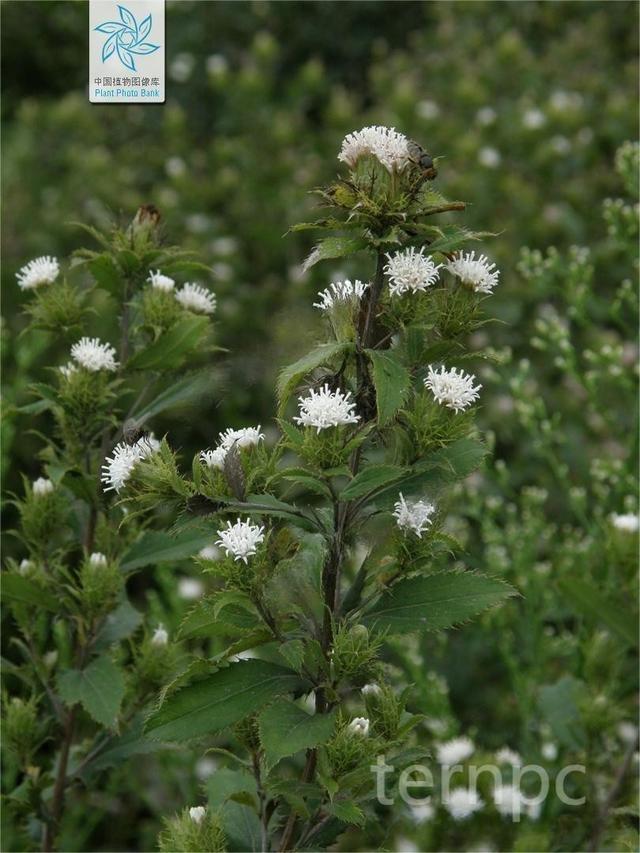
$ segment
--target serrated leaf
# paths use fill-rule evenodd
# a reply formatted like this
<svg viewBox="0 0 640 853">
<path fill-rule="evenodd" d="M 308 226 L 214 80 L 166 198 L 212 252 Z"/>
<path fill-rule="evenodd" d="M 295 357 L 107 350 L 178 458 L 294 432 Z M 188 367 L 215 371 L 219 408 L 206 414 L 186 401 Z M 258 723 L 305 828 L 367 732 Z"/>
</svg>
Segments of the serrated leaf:
<svg viewBox="0 0 640 853">
<path fill-rule="evenodd" d="M 125 680 L 122 672 L 108 656 L 102 656 L 93 661 L 89 666 L 82 670 L 70 670 L 62 673 L 58 679 L 58 690 L 63 701 L 70 706 L 79 702 L 98 723 L 110 728 L 114 728 L 125 691 Z"/>
<path fill-rule="evenodd" d="M 1 585 L 2 597 L 6 601 L 38 607 L 53 612 L 58 612 L 60 608 L 60 601 L 52 594 L 31 580 L 18 574 L 3 572 Z"/>
<path fill-rule="evenodd" d="M 137 420 L 146 420 L 170 409 L 177 409 L 197 404 L 201 405 L 213 396 L 211 372 L 207 370 L 186 376 L 161 391 L 151 402 L 138 411 L 133 413 Z"/>
<path fill-rule="evenodd" d="M 586 737 L 578 706 L 579 695 L 584 692 L 584 684 L 571 676 L 565 675 L 554 684 L 541 686 L 539 693 L 538 702 L 541 713 L 550 726 L 556 738 L 565 746 L 571 749 L 578 750 L 585 746 Z"/>
<path fill-rule="evenodd" d="M 353 802 L 343 800 L 339 801 L 334 800 L 326 806 L 327 812 L 347 824 L 351 824 L 359 826 L 363 826 L 365 822 L 365 816 L 362 810 Z"/>
<path fill-rule="evenodd" d="M 139 611 L 132 606 L 128 599 L 124 599 L 117 608 L 107 615 L 103 625 L 95 640 L 95 649 L 100 650 L 130 636 L 138 627 L 142 621 L 142 616 Z"/>
<path fill-rule="evenodd" d="M 400 633 L 448 628 L 459 624 L 517 594 L 515 589 L 501 580 L 472 572 L 454 572 L 450 571 L 403 580 L 384 593 L 372 608 L 364 614 L 363 621 L 381 630 L 387 630 L 393 633 Z"/>
<path fill-rule="evenodd" d="M 204 636 L 226 636 L 241 633 L 245 633 L 255 628 L 259 621 L 258 614 L 237 603 L 227 605 L 221 613 L 216 608 L 216 599 L 205 598 L 198 602 L 186 616 L 180 626 L 179 635 L 181 639 Z"/>
<path fill-rule="evenodd" d="M 351 482 L 341 491 L 339 496 L 341 501 L 349 501 L 363 496 L 390 483 L 398 480 L 406 474 L 406 469 L 392 465 L 373 465 L 365 468 L 351 480 Z"/>
<path fill-rule="evenodd" d="M 296 671 L 300 671 L 303 662 L 305 651 L 304 643 L 299 639 L 293 639 L 281 644 L 277 649 L 291 667 Z"/>
<path fill-rule="evenodd" d="M 326 742 L 332 736 L 335 726 L 335 713 L 311 715 L 289 700 L 280 700 L 267 708 L 260 714 L 258 721 L 261 742 L 264 750 L 265 762 L 268 770 L 274 767 L 280 760 L 304 749 L 312 748 Z"/>
<path fill-rule="evenodd" d="M 109 254 L 103 254 L 88 262 L 87 266 L 99 287 L 101 287 L 111 293 L 118 293 L 122 287 L 122 274 Z"/>
<path fill-rule="evenodd" d="M 123 571 L 132 571 L 148 565 L 183 560 L 194 555 L 202 548 L 211 543 L 213 534 L 191 530 L 174 536 L 160 531 L 150 531 L 143 534 L 125 553 L 122 558 L 121 567 Z"/>
<path fill-rule="evenodd" d="M 261 660 L 253 659 L 235 663 L 200 681 L 183 688 L 168 697 L 160 709 L 151 714 L 144 729 L 154 739 L 173 741 L 181 741 L 217 732 L 255 712 L 275 697 L 302 688 L 305 683 L 289 669 Z"/>
<path fill-rule="evenodd" d="M 579 578 L 562 578 L 559 583 L 560 589 L 575 608 L 589 619 L 596 623 L 601 623 L 605 625 L 631 647 L 635 648 L 638 643 L 637 618 L 627 609 L 622 601 L 615 601 L 610 597 L 606 597 L 593 585 Z"/>
<path fill-rule="evenodd" d="M 231 797 L 241 792 L 245 792 L 253 795 L 257 793 L 255 777 L 243 770 L 236 770 L 224 767 L 220 767 L 207 781 L 207 790 L 209 806 L 215 811 L 226 801 Z"/>
<path fill-rule="evenodd" d="M 332 236 L 321 240 L 314 248 L 303 263 L 303 271 L 306 271 L 317 263 L 322 260 L 340 258 L 353 254 L 368 247 L 367 241 L 362 238 Z"/>
<path fill-rule="evenodd" d="M 207 317 L 201 316 L 188 316 L 180 319 L 157 340 L 144 349 L 134 354 L 127 363 L 127 367 L 134 370 L 163 369 L 175 368 L 181 365 L 188 354 L 195 351 L 209 328 L 209 321 Z"/>
<path fill-rule="evenodd" d="M 347 352 L 353 348 L 353 344 L 349 342 L 335 342 L 320 345 L 291 365 L 282 370 L 277 380 L 277 394 L 279 402 L 278 414 L 281 415 L 291 394 L 300 382 L 302 378 L 315 369 L 327 363 L 338 356 Z"/>
<path fill-rule="evenodd" d="M 374 350 L 367 350 L 367 355 L 371 363 L 373 372 L 373 379 L 376 391 L 376 402 L 379 426 L 384 426 L 392 420 L 404 402 L 410 387 L 411 378 L 407 368 L 400 364 L 394 356 L 387 352 L 382 352 Z"/>
</svg>

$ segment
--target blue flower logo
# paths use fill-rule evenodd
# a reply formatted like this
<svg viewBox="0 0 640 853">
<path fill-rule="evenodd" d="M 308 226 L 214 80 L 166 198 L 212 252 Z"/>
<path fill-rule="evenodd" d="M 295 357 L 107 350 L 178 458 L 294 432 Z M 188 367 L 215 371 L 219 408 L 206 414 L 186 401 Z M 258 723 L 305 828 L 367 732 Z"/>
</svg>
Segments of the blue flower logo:
<svg viewBox="0 0 640 853">
<path fill-rule="evenodd" d="M 152 15 L 150 14 L 138 25 L 134 15 L 125 6 L 117 5 L 121 21 L 108 21 L 96 26 L 95 30 L 109 35 L 102 48 L 102 61 L 106 62 L 115 52 L 125 67 L 134 72 L 136 68 L 134 56 L 151 54 L 158 50 L 160 45 L 144 41 L 152 29 Z"/>
</svg>

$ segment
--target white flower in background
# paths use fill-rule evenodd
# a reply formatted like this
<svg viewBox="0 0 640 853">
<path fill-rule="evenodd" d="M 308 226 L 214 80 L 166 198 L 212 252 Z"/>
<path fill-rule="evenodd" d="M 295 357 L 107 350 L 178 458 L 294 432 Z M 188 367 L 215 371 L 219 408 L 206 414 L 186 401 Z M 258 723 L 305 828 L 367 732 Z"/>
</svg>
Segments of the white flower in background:
<svg viewBox="0 0 640 853">
<path fill-rule="evenodd" d="M 548 761 L 553 761 L 557 758 L 558 754 L 558 749 L 557 745 L 553 742 L 546 742 L 542 744 L 541 751 L 543 757 Z"/>
<path fill-rule="evenodd" d="M 313 303 L 313 306 L 322 310 L 328 310 L 338 303 L 352 302 L 354 305 L 361 299 L 370 284 L 359 281 L 352 282 L 348 280 L 331 283 L 330 287 L 318 293 L 319 302 Z"/>
<path fill-rule="evenodd" d="M 219 559 L 221 555 L 220 549 L 215 545 L 209 545 L 204 547 L 198 552 L 198 556 L 202 559 L 214 561 Z"/>
<path fill-rule="evenodd" d="M 378 684 L 374 683 L 370 683 L 363 686 L 361 690 L 362 695 L 367 696 L 372 695 L 377 696 L 382 692 L 381 688 Z"/>
<path fill-rule="evenodd" d="M 391 173 L 394 169 L 401 172 L 409 162 L 407 147 L 407 137 L 393 129 L 382 126 L 370 126 L 347 135 L 343 140 L 338 160 L 347 163 L 351 168 L 355 167 L 360 157 L 370 155 L 376 157 L 383 166 Z"/>
<path fill-rule="evenodd" d="M 528 804 L 526 799 L 521 792 L 516 786 L 509 784 L 504 785 L 497 785 L 493 790 L 492 795 L 495 806 L 500 815 L 507 817 L 518 817 L 523 811 L 529 813 Z"/>
<path fill-rule="evenodd" d="M 370 723 L 368 719 L 363 717 L 355 717 L 349 724 L 347 728 L 350 733 L 362 736 L 366 736 L 368 735 Z"/>
<path fill-rule="evenodd" d="M 437 118 L 440 114 L 440 109 L 438 105 L 435 101 L 427 99 L 418 103 L 416 107 L 416 111 L 419 117 L 428 120 Z"/>
<path fill-rule="evenodd" d="M 227 527 L 217 531 L 219 538 L 215 543 L 223 548 L 228 556 L 233 556 L 235 561 L 242 560 L 247 563 L 247 558 L 256 554 L 257 546 L 264 541 L 264 526 L 260 527 L 238 518 L 234 525 L 227 521 Z"/>
<path fill-rule="evenodd" d="M 204 756 L 198 760 L 195 766 L 195 776 L 201 781 L 206 781 L 217 770 L 218 764 L 216 760 L 209 756 Z"/>
<path fill-rule="evenodd" d="M 175 292 L 175 299 L 186 309 L 197 313 L 208 314 L 213 314 L 216 309 L 216 295 L 205 288 L 199 285 L 192 283 L 185 283 L 181 289 Z"/>
<path fill-rule="evenodd" d="M 107 557 L 103 553 L 99 552 L 93 552 L 89 557 L 89 562 L 92 567 L 96 567 L 105 568 L 108 564 Z"/>
<path fill-rule="evenodd" d="M 493 147 L 485 146 L 480 149 L 478 153 L 478 160 L 481 165 L 487 168 L 497 168 L 500 164 L 502 159 L 499 151 Z"/>
<path fill-rule="evenodd" d="M 168 292 L 173 290 L 175 285 L 175 280 L 163 274 L 162 274 L 160 270 L 156 270 L 155 272 L 151 271 L 147 279 L 153 288 L 163 291 Z"/>
<path fill-rule="evenodd" d="M 160 623 L 155 630 L 152 636 L 151 640 L 151 644 L 155 646 L 164 646 L 168 644 L 169 635 L 167 631 L 161 623 Z"/>
<path fill-rule="evenodd" d="M 165 169 L 169 177 L 177 178 L 185 174 L 186 170 L 186 165 L 184 161 L 181 157 L 175 156 L 167 159 L 165 163 Z"/>
<path fill-rule="evenodd" d="M 546 124 L 546 116 L 539 108 L 531 108 L 526 111 L 523 116 L 523 124 L 526 129 L 538 129 L 542 127 Z"/>
<path fill-rule="evenodd" d="M 72 346 L 71 351 L 72 358 L 81 366 L 91 372 L 97 372 L 101 370 L 114 371 L 118 368 L 118 363 L 115 359 L 116 353 L 114 347 L 109 344 L 101 342 L 99 338 L 90 338 L 85 336 Z"/>
<path fill-rule="evenodd" d="M 479 396 L 479 390 L 483 387 L 480 385 L 474 386 L 475 375 L 465 374 L 463 370 L 454 368 L 447 370 L 442 366 L 439 372 L 429 365 L 429 372 L 424 384 L 433 394 L 437 402 L 457 412 L 462 411 L 471 405 Z"/>
<path fill-rule="evenodd" d="M 436 750 L 438 762 L 442 765 L 450 766 L 467 760 L 473 753 L 475 749 L 475 745 L 469 737 L 464 736 L 449 740 L 439 745 Z"/>
<path fill-rule="evenodd" d="M 226 57 L 221 54 L 211 54 L 206 61 L 206 66 L 207 72 L 213 76 L 223 76 L 226 72 L 228 68 L 228 63 Z"/>
<path fill-rule="evenodd" d="M 496 752 L 495 757 L 497 764 L 506 764 L 518 767 L 522 765 L 522 759 L 518 752 L 512 750 L 508 747 L 504 747 Z"/>
<path fill-rule="evenodd" d="M 411 816 L 414 822 L 418 824 L 426 822 L 434 818 L 435 813 L 435 809 L 431 801 L 418 804 L 410 804 Z"/>
<path fill-rule="evenodd" d="M 630 745 L 635 742 L 638 736 L 638 729 L 637 725 L 629 721 L 623 721 L 618 724 L 617 729 L 618 735 L 623 742 Z"/>
<path fill-rule="evenodd" d="M 432 517 L 436 510 L 435 505 L 422 500 L 407 503 L 402 494 L 403 493 L 399 493 L 399 500 L 395 504 L 393 515 L 396 519 L 398 527 L 403 529 L 412 530 L 420 539 L 424 531 L 432 524 Z"/>
<path fill-rule="evenodd" d="M 389 290 L 392 296 L 402 295 L 409 291 L 416 293 L 424 291 L 438 280 L 438 272 L 442 265 L 436 265 L 431 258 L 423 255 L 424 247 L 417 251 L 414 247 L 393 254 L 387 254 L 388 263 L 384 266 L 384 271 L 390 280 Z"/>
<path fill-rule="evenodd" d="M 443 806 L 455 820 L 464 820 L 483 807 L 484 803 L 475 790 L 463 788 L 454 788 L 443 801 Z"/>
<path fill-rule="evenodd" d="M 395 853 L 420 853 L 418 846 L 412 841 L 403 836 L 398 836 L 395 841 L 394 848 Z"/>
<path fill-rule="evenodd" d="M 185 600 L 195 600 L 201 597 L 204 592 L 204 585 L 200 580 L 193 578 L 183 577 L 178 580 L 177 590 L 179 597 Z"/>
<path fill-rule="evenodd" d="M 72 374 L 76 373 L 79 369 L 77 365 L 70 361 L 66 365 L 59 367 L 59 371 L 64 378 L 69 379 Z"/>
<path fill-rule="evenodd" d="M 39 476 L 32 484 L 32 489 L 34 496 L 43 496 L 54 491 L 54 485 L 51 480 Z"/>
<path fill-rule="evenodd" d="M 102 468 L 101 480 L 104 484 L 104 491 L 114 490 L 118 493 L 123 488 L 137 463 L 160 449 L 160 443 L 151 435 L 139 439 L 133 446 L 122 442 L 116 445 L 112 452 L 112 456 L 106 458 Z"/>
<path fill-rule="evenodd" d="M 354 413 L 355 403 L 350 402 L 351 392 L 342 393 L 339 391 L 331 392 L 326 384 L 318 391 L 312 389 L 308 397 L 299 399 L 300 416 L 294 417 L 294 421 L 301 425 L 315 427 L 318 433 L 323 429 L 331 427 L 355 423 L 360 420 L 360 416 Z"/>
<path fill-rule="evenodd" d="M 466 254 L 460 250 L 446 266 L 446 269 L 460 279 L 463 283 L 471 286 L 475 292 L 491 294 L 498 281 L 500 273 L 485 255 L 475 256 L 475 251 Z"/>
<path fill-rule="evenodd" d="M 29 573 L 33 569 L 34 565 L 32 561 L 27 559 L 23 559 L 19 565 L 18 570 L 21 575 L 25 575 Z"/>
<path fill-rule="evenodd" d="M 619 514 L 613 513 L 610 517 L 611 522 L 616 529 L 628 533 L 633 533 L 638 531 L 640 524 L 638 515 L 634 513 Z"/>
<path fill-rule="evenodd" d="M 253 446 L 257 446 L 261 440 L 265 438 L 264 434 L 260 432 L 261 426 L 237 429 L 229 428 L 220 434 L 219 439 L 219 445 L 221 448 L 228 449 L 235 445 L 240 448 L 247 448 Z"/>
<path fill-rule="evenodd" d="M 194 823 L 199 824 L 202 822 L 205 817 L 206 813 L 206 808 L 202 806 L 198 806 L 189 808 L 189 816 Z"/>
<path fill-rule="evenodd" d="M 42 256 L 32 260 L 22 267 L 16 275 L 17 281 L 20 289 L 25 290 L 35 289 L 42 285 L 53 283 L 59 274 L 59 263 L 55 257 L 47 256 Z"/>
<path fill-rule="evenodd" d="M 210 468 L 216 468 L 220 470 L 224 470 L 224 462 L 228 449 L 224 447 L 219 447 L 212 450 L 201 451 L 199 455 L 201 462 Z"/>
<path fill-rule="evenodd" d="M 497 117 L 497 113 L 495 109 L 489 106 L 486 106 L 479 109 L 476 114 L 476 121 L 483 126 L 487 126 L 493 123 Z"/>
</svg>

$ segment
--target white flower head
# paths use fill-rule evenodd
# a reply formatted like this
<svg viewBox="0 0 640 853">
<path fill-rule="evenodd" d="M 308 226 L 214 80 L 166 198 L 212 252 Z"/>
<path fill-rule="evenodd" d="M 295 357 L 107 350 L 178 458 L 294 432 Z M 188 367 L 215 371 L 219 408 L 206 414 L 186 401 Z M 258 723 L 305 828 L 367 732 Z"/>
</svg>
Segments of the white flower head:
<svg viewBox="0 0 640 853">
<path fill-rule="evenodd" d="M 543 757 L 548 761 L 553 761 L 557 758 L 558 754 L 558 748 L 556 743 L 550 741 L 542 744 L 541 751 Z"/>
<path fill-rule="evenodd" d="M 50 284 L 54 282 L 59 273 L 59 263 L 55 257 L 47 256 L 42 256 L 32 260 L 22 267 L 16 275 L 19 287 L 23 290 L 28 290 L 35 289 L 45 284 Z"/>
<path fill-rule="evenodd" d="M 202 548 L 198 553 L 198 557 L 202 559 L 214 561 L 220 559 L 221 553 L 219 547 L 215 545 L 209 545 Z"/>
<path fill-rule="evenodd" d="M 435 814 L 435 809 L 432 803 L 428 801 L 416 804 L 410 804 L 411 816 L 415 823 L 419 824 L 432 820 Z"/>
<path fill-rule="evenodd" d="M 524 809 L 526 811 L 527 802 L 519 788 L 511 784 L 496 785 L 493 790 L 492 795 L 495 806 L 500 815 L 506 817 L 510 816 L 514 818 L 518 818 Z"/>
<path fill-rule="evenodd" d="M 465 374 L 463 370 L 454 368 L 447 370 L 443 367 L 438 371 L 434 370 L 433 366 L 429 366 L 428 376 L 424 381 L 424 386 L 432 392 L 437 402 L 457 412 L 462 411 L 470 406 L 479 396 L 481 385 L 474 386 L 475 376 L 471 374 Z"/>
<path fill-rule="evenodd" d="M 118 363 L 115 359 L 116 353 L 115 349 L 109 344 L 101 342 L 99 338 L 95 338 L 83 337 L 71 347 L 71 356 L 79 365 L 91 372 L 97 372 L 101 370 L 105 370 L 113 372 L 117 369 Z"/>
<path fill-rule="evenodd" d="M 204 586 L 202 582 L 195 578 L 183 577 L 179 579 L 177 587 L 178 596 L 185 600 L 195 600 L 201 597 L 204 592 Z"/>
<path fill-rule="evenodd" d="M 621 721 L 617 727 L 617 734 L 624 743 L 630 745 L 636 742 L 638 735 L 638 726 L 634 723 L 630 721 Z"/>
<path fill-rule="evenodd" d="M 155 630 L 152 636 L 151 640 L 151 644 L 155 646 L 166 646 L 168 643 L 169 636 L 167 631 L 161 623 L 160 623 Z"/>
<path fill-rule="evenodd" d="M 491 124 L 495 121 L 497 117 L 497 113 L 495 109 L 489 106 L 486 106 L 479 109 L 476 114 L 476 121 L 483 126 L 487 126 Z"/>
<path fill-rule="evenodd" d="M 189 808 L 189 816 L 195 824 L 200 824 L 206 816 L 206 808 L 202 806 L 198 806 Z"/>
<path fill-rule="evenodd" d="M 526 110 L 523 116 L 523 124 L 526 129 L 538 129 L 546 124 L 546 115 L 539 108 L 531 108 Z"/>
<path fill-rule="evenodd" d="M 370 723 L 368 719 L 363 717 L 355 717 L 348 725 L 347 729 L 350 733 L 365 737 L 368 735 Z"/>
<path fill-rule="evenodd" d="M 198 760 L 195 766 L 195 776 L 201 781 L 205 781 L 210 777 L 211 777 L 218 767 L 218 762 L 213 758 L 209 756 L 204 756 Z"/>
<path fill-rule="evenodd" d="M 473 753 L 475 749 L 475 745 L 470 738 L 464 736 L 449 740 L 441 744 L 437 748 L 437 760 L 442 765 L 451 766 L 458 763 L 466 761 Z"/>
<path fill-rule="evenodd" d="M 499 151 L 493 147 L 489 146 L 484 146 L 478 152 L 478 160 L 481 165 L 487 168 L 497 168 L 500 164 L 502 159 Z"/>
<path fill-rule="evenodd" d="M 119 493 L 129 478 L 136 464 L 141 460 L 160 449 L 160 444 L 151 434 L 140 439 L 133 445 L 129 445 L 123 442 L 119 443 L 112 451 L 112 456 L 106 458 L 102 468 L 101 480 L 104 484 L 104 491 L 114 490 Z"/>
<path fill-rule="evenodd" d="M 475 790 L 463 788 L 455 788 L 449 792 L 448 796 L 443 801 L 443 805 L 452 817 L 456 820 L 464 820 L 483 807 L 484 803 Z"/>
<path fill-rule="evenodd" d="M 369 155 L 375 157 L 389 172 L 403 170 L 409 161 L 407 146 L 407 137 L 393 129 L 382 126 L 370 126 L 349 134 L 344 138 L 338 158 L 339 161 L 347 163 L 353 169 L 361 157 Z"/>
<path fill-rule="evenodd" d="M 59 369 L 60 373 L 64 378 L 68 380 L 72 375 L 78 371 L 78 366 L 71 361 L 66 364 L 68 365 L 60 366 Z"/>
<path fill-rule="evenodd" d="M 38 477 L 32 484 L 32 489 L 34 496 L 41 497 L 54 491 L 54 485 L 52 481 L 42 477 Z"/>
<path fill-rule="evenodd" d="M 260 432 L 261 426 L 252 427 L 237 429 L 229 428 L 220 434 L 219 439 L 219 447 L 227 450 L 234 445 L 240 448 L 246 448 L 258 445 L 260 441 L 264 440 L 265 436 Z"/>
<path fill-rule="evenodd" d="M 96 567 L 103 568 L 107 566 L 108 562 L 107 557 L 103 553 L 99 552 L 92 552 L 89 557 L 89 563 L 92 567 Z"/>
<path fill-rule="evenodd" d="M 399 493 L 399 499 L 395 504 L 393 515 L 396 519 L 398 528 L 412 530 L 420 539 L 424 531 L 432 524 L 432 517 L 437 509 L 434 504 L 421 500 L 414 502 L 407 502 L 401 493 Z"/>
<path fill-rule="evenodd" d="M 381 695 L 382 690 L 379 684 L 374 683 L 370 683 L 365 685 L 361 688 L 361 692 L 365 697 L 370 695 L 375 696 Z"/>
<path fill-rule="evenodd" d="M 447 270 L 456 276 L 465 284 L 471 286 L 475 292 L 480 293 L 491 294 L 498 281 L 500 273 L 484 254 L 476 258 L 474 250 L 466 254 L 460 250 L 446 266 Z"/>
<path fill-rule="evenodd" d="M 214 293 L 199 285 L 192 283 L 185 283 L 181 289 L 175 292 L 175 299 L 186 309 L 196 313 L 209 314 L 213 314 L 216 309 L 216 297 Z"/>
<path fill-rule="evenodd" d="M 256 554 L 258 545 L 264 541 L 264 528 L 238 518 L 234 525 L 227 521 L 227 527 L 217 531 L 219 538 L 215 543 L 223 548 L 228 556 L 233 556 L 235 561 L 242 560 L 247 563 L 249 557 Z"/>
<path fill-rule="evenodd" d="M 618 514 L 614 513 L 610 516 L 611 522 L 616 529 L 628 533 L 634 533 L 638 531 L 640 525 L 640 521 L 638 515 L 633 513 Z"/>
<path fill-rule="evenodd" d="M 173 291 L 175 284 L 175 280 L 163 274 L 158 270 L 154 271 L 156 272 L 150 271 L 147 281 L 151 284 L 152 288 L 167 292 Z"/>
<path fill-rule="evenodd" d="M 357 305 L 370 285 L 369 283 L 364 283 L 359 280 L 351 281 L 347 279 L 343 281 L 331 282 L 330 287 L 318 293 L 319 302 L 312 303 L 314 307 L 327 311 L 337 305 L 349 303 L 353 306 Z"/>
<path fill-rule="evenodd" d="M 25 558 L 21 560 L 20 565 L 19 563 L 18 571 L 21 575 L 25 575 L 29 573 L 34 567 L 34 563 L 30 560 Z"/>
<path fill-rule="evenodd" d="M 438 275 L 442 264 L 436 265 L 431 258 L 423 255 L 424 247 L 417 251 L 414 246 L 405 250 L 386 255 L 388 262 L 384 269 L 385 274 L 389 277 L 390 281 L 389 289 L 392 296 L 402 295 L 410 291 L 415 293 L 424 291 L 438 280 Z"/>
<path fill-rule="evenodd" d="M 497 763 L 518 767 L 522 765 L 521 755 L 508 747 L 504 747 L 496 752 L 495 757 Z"/>
<path fill-rule="evenodd" d="M 224 462 L 229 448 L 219 447 L 212 450 L 211 449 L 200 452 L 199 457 L 203 464 L 210 468 L 215 468 L 220 470 L 224 470 Z"/>
<path fill-rule="evenodd" d="M 347 424 L 356 423 L 360 420 L 360 416 L 354 413 L 355 403 L 350 401 L 351 392 L 330 391 L 327 383 L 318 391 L 312 389 L 308 397 L 299 399 L 300 415 L 292 419 L 300 425 L 315 427 L 318 433 L 323 429 Z"/>
</svg>

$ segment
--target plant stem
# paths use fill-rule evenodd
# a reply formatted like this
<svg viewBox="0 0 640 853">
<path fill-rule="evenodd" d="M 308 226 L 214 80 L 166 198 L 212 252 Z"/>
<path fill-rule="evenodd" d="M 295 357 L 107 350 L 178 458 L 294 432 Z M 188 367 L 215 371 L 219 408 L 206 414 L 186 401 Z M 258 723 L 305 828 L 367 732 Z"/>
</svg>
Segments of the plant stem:
<svg viewBox="0 0 640 853">
<path fill-rule="evenodd" d="M 50 816 L 45 828 L 42 849 L 45 853 L 51 853 L 54 847 L 64 803 L 67 769 L 70 750 L 74 735 L 76 718 L 76 706 L 69 711 L 65 726 L 54 786 Z"/>
</svg>

